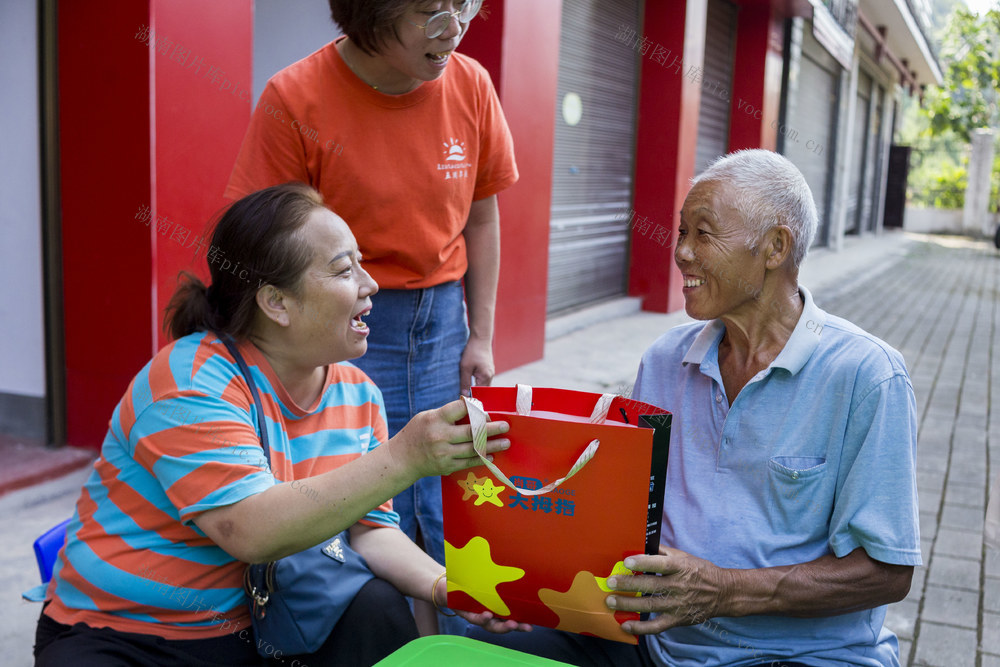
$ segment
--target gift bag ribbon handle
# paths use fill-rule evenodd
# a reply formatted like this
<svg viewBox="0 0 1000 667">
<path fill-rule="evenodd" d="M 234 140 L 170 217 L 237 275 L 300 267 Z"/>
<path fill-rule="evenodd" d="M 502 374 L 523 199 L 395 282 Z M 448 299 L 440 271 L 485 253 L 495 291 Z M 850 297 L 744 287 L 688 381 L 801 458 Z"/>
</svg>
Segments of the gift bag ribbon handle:
<svg viewBox="0 0 1000 667">
<path fill-rule="evenodd" d="M 566 475 L 538 489 L 525 489 L 518 487 L 491 461 L 487 458 L 486 447 L 487 438 L 486 427 L 489 418 L 481 402 L 476 398 L 464 397 L 471 424 L 474 448 L 484 465 L 503 483 L 515 488 L 524 496 L 533 496 L 551 492 L 582 469 L 594 456 L 600 445 L 599 439 L 592 440 L 581 453 Z M 605 421 L 611 402 L 615 398 L 615 394 L 603 394 L 598 401 L 590 417 L 590 423 L 601 424 Z M 523 416 L 530 414 L 531 406 L 531 387 L 527 385 L 517 385 L 516 413 Z"/>
</svg>

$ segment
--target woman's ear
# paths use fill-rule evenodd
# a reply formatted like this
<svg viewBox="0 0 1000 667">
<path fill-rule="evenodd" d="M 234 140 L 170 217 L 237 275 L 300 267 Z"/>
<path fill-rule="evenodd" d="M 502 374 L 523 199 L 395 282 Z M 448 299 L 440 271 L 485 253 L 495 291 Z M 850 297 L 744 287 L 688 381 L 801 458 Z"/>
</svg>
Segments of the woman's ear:
<svg viewBox="0 0 1000 667">
<path fill-rule="evenodd" d="M 289 303 L 288 297 L 280 290 L 272 285 L 265 285 L 258 289 L 255 298 L 257 305 L 266 317 L 280 326 L 286 327 L 290 325 L 290 321 L 288 309 Z"/>
</svg>

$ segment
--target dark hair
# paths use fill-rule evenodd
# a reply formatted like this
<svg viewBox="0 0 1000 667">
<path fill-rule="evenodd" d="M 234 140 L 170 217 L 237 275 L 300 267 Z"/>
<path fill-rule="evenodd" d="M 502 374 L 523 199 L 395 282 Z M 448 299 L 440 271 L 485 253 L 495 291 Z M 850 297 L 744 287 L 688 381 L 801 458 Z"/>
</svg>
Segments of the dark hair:
<svg viewBox="0 0 1000 667">
<path fill-rule="evenodd" d="M 215 224 L 208 257 L 211 285 L 207 287 L 193 274 L 183 271 L 179 277 L 179 285 L 165 310 L 164 328 L 175 339 L 197 331 L 228 333 L 239 340 L 250 335 L 256 310 L 256 294 L 261 286 L 268 285 L 296 294 L 303 273 L 312 259 L 312 251 L 299 233 L 311 212 L 324 206 L 321 195 L 309 185 L 294 182 L 267 188 L 246 196 L 229 206 Z"/>
<path fill-rule="evenodd" d="M 390 36 L 398 41 L 399 38 L 395 28 L 396 23 L 417 0 L 328 0 L 333 20 L 355 45 L 368 55 L 377 54 Z"/>
</svg>

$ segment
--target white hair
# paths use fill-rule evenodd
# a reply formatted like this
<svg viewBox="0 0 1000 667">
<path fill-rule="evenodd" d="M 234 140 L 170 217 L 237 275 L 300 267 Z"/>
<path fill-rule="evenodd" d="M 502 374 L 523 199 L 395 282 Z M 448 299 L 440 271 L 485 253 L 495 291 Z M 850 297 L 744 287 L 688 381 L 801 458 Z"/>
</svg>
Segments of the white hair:
<svg viewBox="0 0 1000 667">
<path fill-rule="evenodd" d="M 717 159 L 703 172 L 692 180 L 692 185 L 709 181 L 725 184 L 731 196 L 731 203 L 741 215 L 749 232 L 748 247 L 755 250 L 768 231 L 779 225 L 785 225 L 790 228 L 793 238 L 792 258 L 795 266 L 800 266 L 816 233 L 818 217 L 814 200 L 810 189 L 799 169 L 787 158 L 777 153 L 762 149 L 739 150 Z"/>
</svg>

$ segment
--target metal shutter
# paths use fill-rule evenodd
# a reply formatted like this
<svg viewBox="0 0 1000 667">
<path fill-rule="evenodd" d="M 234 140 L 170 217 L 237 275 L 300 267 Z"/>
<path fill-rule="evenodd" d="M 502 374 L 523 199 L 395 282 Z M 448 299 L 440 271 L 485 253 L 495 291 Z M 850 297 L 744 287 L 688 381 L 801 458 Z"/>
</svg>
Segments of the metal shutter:
<svg viewBox="0 0 1000 667">
<path fill-rule="evenodd" d="M 879 85 L 873 83 L 872 94 L 874 96 L 873 113 L 869 127 L 869 146 L 866 160 L 869 165 L 866 190 L 867 194 L 862 214 L 862 230 L 875 231 L 877 224 L 876 216 L 882 195 L 881 186 L 881 177 L 883 172 L 885 155 L 882 138 L 883 90 Z"/>
<path fill-rule="evenodd" d="M 555 136 L 549 258 L 548 314 L 556 313 L 626 293 L 629 236 L 626 208 L 631 207 L 639 53 L 623 42 L 612 38 L 620 26 L 641 27 L 638 0 L 571 0 L 563 4 Z M 582 101 L 582 114 L 577 125 L 568 125 L 561 112 L 566 93 L 576 93 Z"/>
<path fill-rule="evenodd" d="M 704 62 L 704 80 L 709 83 L 709 89 L 702 92 L 698 128 L 695 173 L 701 173 L 712 161 L 728 152 L 731 101 L 725 96 L 712 93 L 717 82 L 719 90 L 732 91 L 734 47 L 737 19 L 737 7 L 726 0 L 710 0 L 708 4 Z"/>
<path fill-rule="evenodd" d="M 788 129 L 783 139 L 783 152 L 802 172 L 814 196 L 819 219 L 819 224 L 813 245 L 823 244 L 828 236 L 829 222 L 829 195 L 831 176 L 831 157 L 836 151 L 834 125 L 836 118 L 838 75 L 839 67 L 811 35 L 811 27 L 808 23 L 804 31 L 802 54 L 799 63 L 797 94 L 784 124 Z"/>
<path fill-rule="evenodd" d="M 853 153 L 852 164 L 850 169 L 848 198 L 846 204 L 846 212 L 845 233 L 856 234 L 863 226 L 866 212 L 870 216 L 871 205 L 870 200 L 871 193 L 865 185 L 870 184 L 870 178 L 866 178 L 866 173 L 871 171 L 868 153 L 869 142 L 868 137 L 870 100 L 872 81 L 871 77 L 863 72 L 859 72 L 855 108 L 854 125 L 852 133 Z"/>
</svg>

